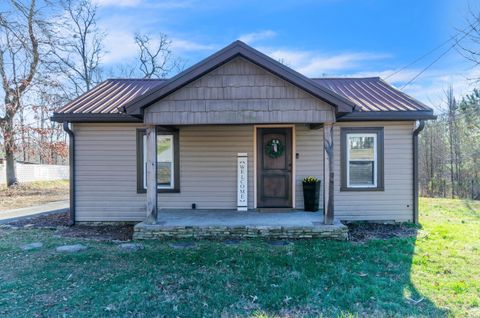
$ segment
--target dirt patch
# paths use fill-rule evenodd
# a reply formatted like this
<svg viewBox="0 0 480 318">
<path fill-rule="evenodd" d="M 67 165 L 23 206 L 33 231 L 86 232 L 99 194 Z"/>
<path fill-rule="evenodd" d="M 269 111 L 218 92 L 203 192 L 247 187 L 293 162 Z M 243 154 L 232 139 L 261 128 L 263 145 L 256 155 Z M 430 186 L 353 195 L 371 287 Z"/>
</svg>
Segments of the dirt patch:
<svg viewBox="0 0 480 318">
<path fill-rule="evenodd" d="M 35 216 L 27 219 L 23 219 L 7 224 L 16 227 L 43 228 L 56 228 L 56 234 L 65 237 L 90 239 L 100 241 L 121 240 L 123 241 L 132 239 L 133 233 L 133 225 L 127 225 L 123 224 L 119 225 L 75 225 L 70 227 L 68 226 L 69 218 L 68 213 L 57 213 L 53 214 Z"/>
<path fill-rule="evenodd" d="M 68 180 L 59 180 L 55 181 L 51 181 L 35 182 L 20 184 L 10 187 L 0 186 L 0 211 L 33 206 L 47 203 L 57 201 L 67 200 L 69 196 L 69 185 Z"/>
<path fill-rule="evenodd" d="M 68 226 L 69 221 L 69 217 L 68 213 L 54 213 L 50 214 L 46 214 L 34 216 L 26 218 L 22 218 L 16 221 L 8 223 L 10 225 L 18 227 L 24 227 L 26 226 L 34 228 L 51 228 L 64 227 Z"/>
<path fill-rule="evenodd" d="M 410 237 L 415 236 L 418 230 L 415 226 L 409 226 L 402 224 L 387 224 L 373 223 L 357 222 L 347 223 L 349 230 L 349 240 L 359 242 L 367 241 L 373 239 L 387 239 L 397 237 Z"/>
<path fill-rule="evenodd" d="M 119 240 L 124 241 L 132 239 L 133 233 L 133 225 L 114 225 L 98 226 L 78 225 L 73 226 L 57 230 L 57 234 L 64 237 L 77 238 L 82 238 L 102 241 Z"/>
</svg>

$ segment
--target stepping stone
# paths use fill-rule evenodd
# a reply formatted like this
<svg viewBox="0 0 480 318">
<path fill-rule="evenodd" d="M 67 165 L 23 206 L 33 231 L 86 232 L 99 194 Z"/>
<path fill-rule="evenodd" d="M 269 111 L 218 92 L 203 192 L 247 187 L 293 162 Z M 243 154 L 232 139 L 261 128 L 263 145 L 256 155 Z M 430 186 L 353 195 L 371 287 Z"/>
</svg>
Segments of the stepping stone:
<svg viewBox="0 0 480 318">
<path fill-rule="evenodd" d="M 195 243 L 189 242 L 176 242 L 174 243 L 169 243 L 169 246 L 174 249 L 184 249 L 188 248 L 195 247 Z"/>
<path fill-rule="evenodd" d="M 31 250 L 38 249 L 42 247 L 43 247 L 43 243 L 39 242 L 34 242 L 32 243 L 31 243 L 20 246 L 21 249 L 25 251 Z"/>
<path fill-rule="evenodd" d="M 78 252 L 84 250 L 86 250 L 88 247 L 81 244 L 76 244 L 74 245 L 66 245 L 58 247 L 56 249 L 57 252 L 73 253 Z"/>
<path fill-rule="evenodd" d="M 227 245 L 237 245 L 241 243 L 241 241 L 240 240 L 230 239 L 228 240 L 224 240 L 223 243 Z"/>
<path fill-rule="evenodd" d="M 119 247 L 119 248 L 126 251 L 136 251 L 144 249 L 144 247 L 142 244 L 136 243 L 124 243 L 117 246 Z"/>
<path fill-rule="evenodd" d="M 288 241 L 269 241 L 268 244 L 272 246 L 287 246 L 293 243 L 290 242 Z"/>
</svg>

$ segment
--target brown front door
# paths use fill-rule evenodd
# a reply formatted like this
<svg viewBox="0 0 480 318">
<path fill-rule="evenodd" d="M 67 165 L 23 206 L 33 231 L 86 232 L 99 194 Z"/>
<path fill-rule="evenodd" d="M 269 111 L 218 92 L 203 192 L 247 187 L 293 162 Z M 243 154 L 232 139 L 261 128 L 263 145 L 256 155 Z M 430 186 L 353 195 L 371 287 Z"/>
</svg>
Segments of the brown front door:
<svg viewBox="0 0 480 318">
<path fill-rule="evenodd" d="M 262 208 L 292 208 L 292 128 L 257 128 L 257 207 Z"/>
</svg>

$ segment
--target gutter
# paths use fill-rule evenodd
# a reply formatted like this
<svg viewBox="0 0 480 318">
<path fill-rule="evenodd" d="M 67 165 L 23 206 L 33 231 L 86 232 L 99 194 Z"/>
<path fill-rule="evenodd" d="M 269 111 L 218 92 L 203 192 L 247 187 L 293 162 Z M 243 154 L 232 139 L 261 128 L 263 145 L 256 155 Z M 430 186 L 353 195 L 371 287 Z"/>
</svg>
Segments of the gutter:
<svg viewBox="0 0 480 318">
<path fill-rule="evenodd" d="M 418 192 L 419 188 L 418 183 L 419 185 L 418 174 L 418 137 L 419 133 L 423 130 L 425 126 L 425 120 L 420 120 L 418 125 L 416 129 L 414 130 L 413 135 L 413 223 L 418 224 L 419 217 L 418 206 Z"/>
<path fill-rule="evenodd" d="M 69 171 L 70 177 L 70 205 L 69 226 L 73 226 L 75 223 L 75 137 L 74 133 L 69 126 L 69 122 L 63 122 L 63 128 L 65 132 L 69 135 L 69 161 L 70 173 Z"/>
</svg>

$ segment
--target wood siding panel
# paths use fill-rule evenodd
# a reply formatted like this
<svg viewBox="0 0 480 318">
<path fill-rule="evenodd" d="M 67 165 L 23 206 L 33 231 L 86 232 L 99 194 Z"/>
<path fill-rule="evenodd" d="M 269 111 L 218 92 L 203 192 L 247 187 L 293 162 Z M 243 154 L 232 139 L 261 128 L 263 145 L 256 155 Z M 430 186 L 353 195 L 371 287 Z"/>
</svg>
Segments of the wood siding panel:
<svg viewBox="0 0 480 318">
<path fill-rule="evenodd" d="M 296 152 L 299 156 L 296 160 L 296 198 L 295 196 L 296 202 L 295 206 L 298 210 L 304 208 L 303 192 L 302 179 L 308 176 L 315 176 L 321 180 L 320 198 L 320 202 L 323 202 L 323 188 L 324 184 L 323 171 L 323 129 L 310 129 L 304 125 L 296 125 Z M 320 208 L 322 209 L 322 204 L 320 204 Z"/>
<path fill-rule="evenodd" d="M 77 177 L 76 185 L 77 193 L 77 221 L 142 221 L 146 216 L 146 194 L 137 194 L 136 187 L 136 129 L 143 126 L 136 124 L 75 124 Z M 180 128 L 180 193 L 158 193 L 158 208 L 173 208 L 190 209 L 192 203 L 196 203 L 198 209 L 236 209 L 236 176 L 237 152 L 248 152 L 249 196 L 249 208 L 253 208 L 253 126 L 236 126 L 189 126 Z"/>
<path fill-rule="evenodd" d="M 342 220 L 358 220 L 411 221 L 413 216 L 413 198 L 412 193 L 413 189 L 412 168 L 412 136 L 414 128 L 414 122 L 365 122 L 361 123 L 336 123 L 334 130 L 335 182 L 335 217 Z M 384 127 L 384 191 L 363 192 L 348 191 L 340 192 L 340 127 Z"/>
<path fill-rule="evenodd" d="M 214 70 L 159 101 L 145 110 L 144 117 L 145 123 L 166 125 L 171 124 L 230 124 L 253 123 L 302 123 L 331 122 L 335 121 L 335 115 L 333 107 L 286 81 L 272 74 L 260 67 L 242 58 L 238 57 Z"/>
</svg>

